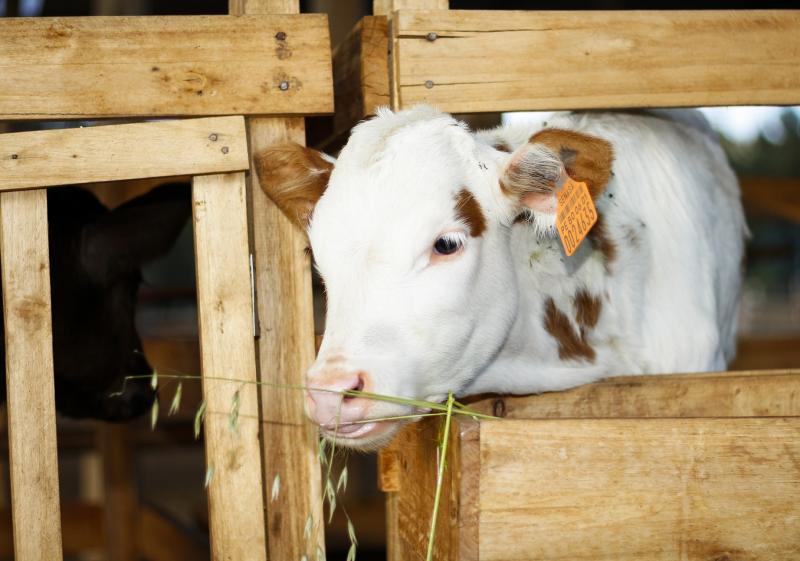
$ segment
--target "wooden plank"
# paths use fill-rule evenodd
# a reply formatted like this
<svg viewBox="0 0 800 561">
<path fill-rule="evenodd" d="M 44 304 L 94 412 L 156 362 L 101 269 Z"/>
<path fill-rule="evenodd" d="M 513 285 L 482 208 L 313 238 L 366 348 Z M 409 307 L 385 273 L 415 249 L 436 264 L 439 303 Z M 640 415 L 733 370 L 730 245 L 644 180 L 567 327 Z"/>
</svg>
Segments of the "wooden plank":
<svg viewBox="0 0 800 561">
<path fill-rule="evenodd" d="M 800 416 L 800 370 L 786 370 L 675 375 L 618 377 L 560 392 L 552 392 L 529 396 L 500 396 L 483 399 L 470 405 L 475 410 L 513 419 L 574 418 L 641 418 L 664 417 L 767 417 Z"/>
<path fill-rule="evenodd" d="M 65 556 L 74 556 L 93 551 L 100 551 L 105 544 L 103 507 L 99 505 L 82 502 L 63 504 L 61 508 L 61 522 L 63 529 L 63 551 Z M 11 511 L 7 509 L 0 509 L 0 559 L 13 559 L 12 535 L 11 526 Z"/>
<path fill-rule="evenodd" d="M 133 440 L 130 427 L 126 425 L 105 424 L 99 428 L 99 446 L 102 453 L 104 492 L 104 513 L 106 537 L 105 541 L 107 561 L 136 561 L 139 557 L 140 546 L 139 537 L 139 503 L 135 486 L 135 479 L 133 447 Z"/>
<path fill-rule="evenodd" d="M 196 175 L 245 170 L 249 166 L 243 117 L 217 117 L 29 132 L 0 135 L 0 190 L 12 190 L 68 184 L 75 184 L 102 181 L 192 174 Z"/>
<path fill-rule="evenodd" d="M 327 16 L 319 14 L 230 17 L 226 16 L 90 17 L 80 18 L 7 18 L 0 21 L 0 119 L 53 119 L 93 117 L 328 113 L 332 111 L 330 53 Z"/>
<path fill-rule="evenodd" d="M 397 10 L 415 9 L 436 10 L 447 10 L 449 6 L 449 0 L 373 0 L 373 15 L 379 15 L 386 16 Z"/>
<path fill-rule="evenodd" d="M 437 475 L 437 444 L 441 427 L 441 419 L 413 424 L 404 428 L 387 448 L 380 451 L 382 471 L 393 473 L 397 487 L 381 489 L 387 493 L 387 557 L 389 561 L 423 561 L 426 555 Z M 443 485 L 433 558 L 437 560 L 454 560 L 477 561 L 478 530 L 477 521 L 477 490 L 480 462 L 479 426 L 474 422 L 455 423 L 451 426 L 445 481 Z"/>
<path fill-rule="evenodd" d="M 317 431 L 304 414 L 304 391 L 285 388 L 305 385 L 305 372 L 315 359 L 313 304 L 310 256 L 306 254 L 307 241 L 304 233 L 294 226 L 261 190 L 253 165 L 248 182 L 252 222 L 251 232 L 256 270 L 257 306 L 260 334 L 258 342 L 261 388 L 263 429 L 264 479 L 269 487 L 278 475 L 282 491 L 267 507 L 270 559 L 299 559 L 304 555 L 314 559 L 317 547 L 324 548 L 320 465 L 317 455 Z M 290 140 L 303 143 L 304 123 L 299 118 L 286 120 L 251 118 L 248 123 L 250 146 L 254 153 L 270 144 Z M 310 515 L 316 524 L 310 538 L 305 535 L 305 523 Z"/>
<path fill-rule="evenodd" d="M 0 194 L 0 255 L 2 274 L 6 364 L 8 429 L 15 557 L 16 561 L 62 560 L 62 554 L 52 352 L 52 335 L 46 190 Z"/>
<path fill-rule="evenodd" d="M 743 201 L 746 206 L 789 220 L 796 223 L 800 223 L 800 178 L 788 177 L 779 178 L 763 177 L 745 177 L 740 179 Z"/>
<path fill-rule="evenodd" d="M 197 279 L 197 292 L 203 390 L 206 404 L 205 445 L 207 468 L 211 471 L 208 493 L 212 559 L 216 561 L 245 559 L 266 561 L 266 538 L 261 473 L 255 351 L 253 331 L 244 173 L 194 177 L 193 190 L 193 214 Z M 218 378 L 232 378 L 241 382 L 230 382 Z"/>
<path fill-rule="evenodd" d="M 260 330 L 258 342 L 259 380 L 265 383 L 261 388 L 263 431 L 263 480 L 270 490 L 276 477 L 280 477 L 280 491 L 275 499 L 270 498 L 267 511 L 269 558 L 274 561 L 286 559 L 316 558 L 325 550 L 320 467 L 317 455 L 317 432 L 304 416 L 304 392 L 278 387 L 303 385 L 305 372 L 315 358 L 310 258 L 306 253 L 305 235 L 286 218 L 261 190 L 253 166 L 247 184 L 251 223 L 250 232 L 256 270 L 257 314 Z M 249 118 L 247 124 L 251 155 L 271 144 L 288 140 L 304 143 L 304 124 L 302 119 Z M 295 12 L 299 10 L 298 0 L 232 0 L 228 9 L 233 13 Z M 305 532 L 306 520 L 310 515 L 315 523 L 310 535 Z"/>
<path fill-rule="evenodd" d="M 484 561 L 546 560 L 639 561 L 702 561 L 726 559 L 761 561 L 800 560 L 800 418 L 768 419 L 529 420 L 490 421 L 481 423 L 480 509 L 480 556 Z"/>
<path fill-rule="evenodd" d="M 405 107 L 421 102 L 430 103 L 448 112 L 476 112 L 567 109 L 739 105 L 800 105 L 800 75 L 797 71 L 797 60 L 800 55 L 800 10 L 656 11 L 592 11 L 579 13 L 562 11 L 407 11 L 397 12 L 393 25 L 400 106 Z M 435 41 L 427 40 L 429 32 L 437 34 Z"/>
</svg>

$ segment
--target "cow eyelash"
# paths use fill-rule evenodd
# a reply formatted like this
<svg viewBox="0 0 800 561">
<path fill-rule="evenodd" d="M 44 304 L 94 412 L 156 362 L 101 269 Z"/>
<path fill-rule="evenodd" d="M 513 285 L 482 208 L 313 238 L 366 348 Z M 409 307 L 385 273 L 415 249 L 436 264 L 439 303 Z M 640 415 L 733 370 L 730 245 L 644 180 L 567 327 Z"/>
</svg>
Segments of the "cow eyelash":
<svg viewBox="0 0 800 561">
<path fill-rule="evenodd" d="M 462 249 L 466 240 L 464 235 L 460 232 L 448 232 L 438 237 L 433 245 L 433 254 L 445 256 L 454 254 Z"/>
</svg>

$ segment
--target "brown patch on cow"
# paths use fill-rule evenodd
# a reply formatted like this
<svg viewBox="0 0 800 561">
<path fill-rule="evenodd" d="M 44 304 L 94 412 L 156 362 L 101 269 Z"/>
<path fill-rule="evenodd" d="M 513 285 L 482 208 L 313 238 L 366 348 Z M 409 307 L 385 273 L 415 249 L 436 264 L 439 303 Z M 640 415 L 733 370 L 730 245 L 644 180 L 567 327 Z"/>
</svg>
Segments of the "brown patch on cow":
<svg viewBox="0 0 800 561">
<path fill-rule="evenodd" d="M 605 264 L 607 272 L 610 264 L 615 260 L 617 249 L 615 244 L 610 240 L 607 229 L 605 220 L 602 214 L 598 213 L 597 221 L 587 236 L 591 239 L 593 245 L 603 256 Z"/>
<path fill-rule="evenodd" d="M 573 302 L 575 308 L 576 320 L 581 329 L 590 329 L 595 327 L 599 319 L 602 308 L 602 303 L 600 299 L 584 290 L 580 290 L 574 295 Z"/>
<path fill-rule="evenodd" d="M 600 138 L 579 132 L 560 129 L 545 129 L 535 134 L 530 138 L 530 142 L 543 145 L 559 156 L 564 165 L 568 175 L 577 181 L 585 182 L 593 198 L 596 199 L 602 193 L 610 178 L 613 159 L 613 149 L 610 143 Z"/>
<path fill-rule="evenodd" d="M 266 149 L 255 156 L 255 166 L 261 188 L 290 219 L 302 228 L 306 227 L 316 204 L 327 186 L 334 165 L 324 159 L 320 153 L 295 143 L 283 143 Z"/>
<path fill-rule="evenodd" d="M 511 148 L 507 143 L 503 141 L 500 141 L 493 144 L 493 148 L 496 150 L 503 152 L 510 153 L 514 151 Z"/>
<path fill-rule="evenodd" d="M 470 235 L 474 237 L 481 236 L 486 228 L 486 221 L 481 206 L 471 193 L 466 189 L 461 189 L 457 195 L 455 208 L 457 218 L 465 223 L 469 229 Z"/>
<path fill-rule="evenodd" d="M 545 303 L 544 326 L 548 333 L 555 338 L 558 345 L 559 358 L 563 360 L 574 359 L 583 359 L 593 362 L 596 356 L 594 350 L 585 339 L 585 333 L 577 333 L 566 315 L 559 310 L 552 298 L 548 298 Z"/>
</svg>

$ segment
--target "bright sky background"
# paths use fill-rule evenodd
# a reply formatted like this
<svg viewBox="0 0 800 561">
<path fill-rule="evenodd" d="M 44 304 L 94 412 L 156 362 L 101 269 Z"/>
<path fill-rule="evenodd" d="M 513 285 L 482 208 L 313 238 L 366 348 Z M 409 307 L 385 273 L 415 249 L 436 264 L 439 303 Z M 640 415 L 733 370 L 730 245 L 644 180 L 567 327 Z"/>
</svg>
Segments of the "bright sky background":
<svg viewBox="0 0 800 561">
<path fill-rule="evenodd" d="M 761 131 L 768 140 L 777 143 L 781 141 L 783 134 L 783 126 L 778 118 L 783 108 L 776 107 L 746 106 L 744 107 L 726 107 L 704 108 L 700 109 L 709 120 L 714 128 L 732 140 L 742 143 L 748 143 L 755 139 Z M 503 118 L 503 123 L 520 122 L 539 123 L 554 112 L 521 112 L 519 113 L 504 113 Z M 800 115 L 800 108 L 796 107 L 792 109 Z"/>
</svg>

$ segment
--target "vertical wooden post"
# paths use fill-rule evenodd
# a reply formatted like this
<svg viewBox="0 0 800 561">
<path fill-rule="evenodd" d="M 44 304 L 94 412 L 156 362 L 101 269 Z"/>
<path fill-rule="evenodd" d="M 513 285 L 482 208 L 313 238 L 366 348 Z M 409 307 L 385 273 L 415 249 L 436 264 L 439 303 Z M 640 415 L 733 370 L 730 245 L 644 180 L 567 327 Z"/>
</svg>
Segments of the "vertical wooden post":
<svg viewBox="0 0 800 561">
<path fill-rule="evenodd" d="M 99 428 L 100 447 L 102 452 L 104 483 L 104 500 L 105 538 L 107 561 L 134 561 L 139 558 L 139 531 L 138 527 L 139 513 L 139 505 L 134 484 L 133 441 L 130 427 L 123 425 L 104 425 Z"/>
<path fill-rule="evenodd" d="M 244 173 L 195 177 L 193 183 L 193 210 L 201 364 L 204 399 L 206 404 L 205 435 L 212 561 L 266 561 L 266 545 L 257 395 L 255 351 L 254 347 Z M 222 378 L 241 380 L 233 383 Z"/>
<path fill-rule="evenodd" d="M 62 554 L 53 370 L 47 210 L 46 190 L 0 193 L 0 243 L 5 331 L 8 425 L 14 547 L 16 561 L 61 561 Z"/>
<path fill-rule="evenodd" d="M 414 10 L 449 10 L 449 0 L 373 0 L 373 15 L 386 15 L 388 22 L 389 44 L 388 67 L 389 77 L 390 107 L 396 111 L 402 109 L 402 103 L 400 95 L 397 55 L 398 42 L 392 21 L 394 12 L 401 9 Z"/>
<path fill-rule="evenodd" d="M 302 391 L 280 388 L 275 385 L 298 385 L 304 383 L 304 373 L 315 358 L 313 310 L 310 259 L 305 250 L 307 243 L 304 233 L 292 224 L 259 188 L 255 169 L 251 162 L 247 183 L 249 201 L 252 214 L 251 236 L 256 270 L 257 305 L 260 333 L 258 348 L 260 381 L 271 384 L 260 387 L 263 428 L 264 479 L 267 489 L 271 488 L 276 477 L 281 478 L 277 498 L 269 497 L 267 510 L 269 555 L 273 561 L 317 558 L 317 549 L 324 551 L 324 530 L 316 431 L 304 415 L 304 395 Z M 304 144 L 305 132 L 303 118 L 284 119 L 255 117 L 247 119 L 248 138 L 251 155 L 274 143 L 289 140 Z M 299 0 L 229 0 L 231 14 L 299 13 Z M 313 526 L 310 536 L 305 531 L 307 518 L 312 517 Z M 289 33 L 285 40 L 290 46 L 293 38 Z"/>
</svg>

